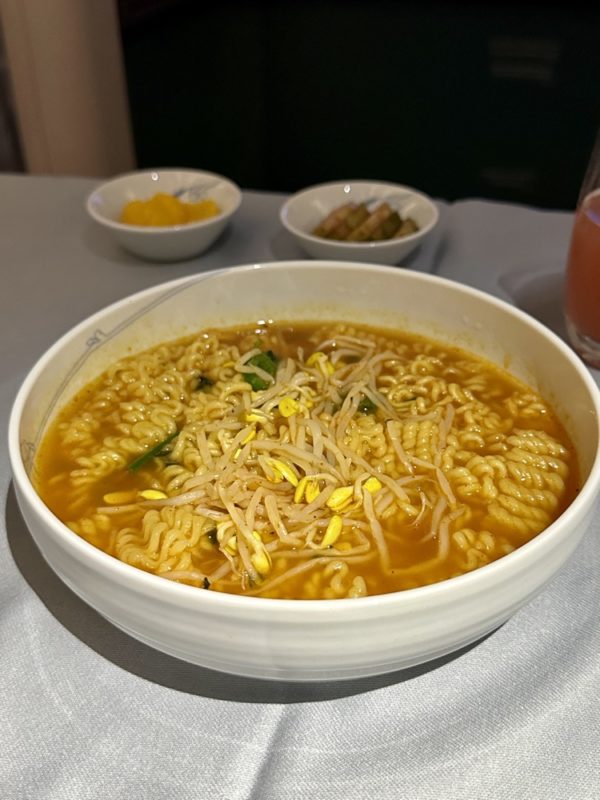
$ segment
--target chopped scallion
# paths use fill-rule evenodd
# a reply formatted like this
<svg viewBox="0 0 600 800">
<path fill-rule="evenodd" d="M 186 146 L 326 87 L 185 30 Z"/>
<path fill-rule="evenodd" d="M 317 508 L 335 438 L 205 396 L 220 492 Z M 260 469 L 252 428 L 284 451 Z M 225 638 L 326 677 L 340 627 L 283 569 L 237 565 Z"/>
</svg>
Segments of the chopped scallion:
<svg viewBox="0 0 600 800">
<path fill-rule="evenodd" d="M 164 455 L 164 448 L 180 433 L 176 431 L 163 440 L 149 450 L 144 453 L 132 462 L 128 467 L 128 471 L 136 471 L 146 464 L 149 461 L 153 458 L 159 456 Z"/>
<path fill-rule="evenodd" d="M 276 373 L 278 360 L 277 356 L 270 349 L 268 351 L 256 354 L 249 359 L 247 364 L 258 367 L 270 375 L 274 377 Z M 244 380 L 249 383 L 254 391 L 258 391 L 267 388 L 268 384 L 266 381 L 254 373 L 243 373 Z"/>
<path fill-rule="evenodd" d="M 195 391 L 203 391 L 208 388 L 214 386 L 214 381 L 210 378 L 204 375 L 199 375 L 196 382 Z"/>
</svg>

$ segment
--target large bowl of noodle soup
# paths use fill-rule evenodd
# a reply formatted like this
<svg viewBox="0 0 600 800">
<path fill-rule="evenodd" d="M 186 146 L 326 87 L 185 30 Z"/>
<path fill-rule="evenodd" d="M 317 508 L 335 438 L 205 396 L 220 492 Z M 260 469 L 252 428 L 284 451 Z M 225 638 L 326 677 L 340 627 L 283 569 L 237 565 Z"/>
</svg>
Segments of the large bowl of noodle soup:
<svg viewBox="0 0 600 800">
<path fill-rule="evenodd" d="M 549 330 L 512 306 L 473 289 L 437 277 L 373 265 L 325 261 L 294 261 L 247 265 L 172 281 L 117 302 L 76 326 L 43 355 L 27 376 L 15 401 L 9 425 L 9 449 L 17 498 L 28 528 L 46 561 L 70 589 L 117 627 L 153 648 L 193 663 L 232 674 L 280 680 L 339 680 L 392 672 L 455 651 L 494 630 L 545 586 L 571 555 L 587 529 L 600 486 L 599 391 L 578 358 Z M 501 388 L 507 370 L 516 382 Z"/>
</svg>

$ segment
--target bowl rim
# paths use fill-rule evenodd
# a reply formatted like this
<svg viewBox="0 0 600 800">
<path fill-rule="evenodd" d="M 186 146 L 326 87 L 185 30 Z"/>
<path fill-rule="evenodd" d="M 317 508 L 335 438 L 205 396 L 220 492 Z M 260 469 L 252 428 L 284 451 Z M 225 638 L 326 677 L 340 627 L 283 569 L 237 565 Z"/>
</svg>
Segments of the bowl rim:
<svg viewBox="0 0 600 800">
<path fill-rule="evenodd" d="M 367 258 L 370 250 L 375 251 L 395 248 L 407 243 L 418 241 L 435 228 L 439 221 L 440 211 L 434 200 L 427 194 L 408 185 L 384 181 L 362 179 L 331 181 L 317 184 L 301 189 L 290 196 L 280 207 L 279 216 L 281 224 L 292 234 L 306 241 L 339 250 L 342 259 L 344 249 L 349 252 L 362 250 Z M 342 187 L 347 185 L 363 185 L 378 186 L 403 191 L 425 203 L 432 213 L 432 218 L 427 224 L 413 233 L 397 239 L 390 239 L 372 242 L 349 242 L 328 239 L 316 236 L 303 230 L 292 223 L 288 217 L 289 209 L 305 196 L 323 189 Z"/>
<path fill-rule="evenodd" d="M 242 203 L 242 191 L 239 185 L 226 176 L 211 171 L 182 167 L 158 167 L 134 170 L 114 176 L 109 179 L 97 184 L 87 195 L 85 201 L 85 208 L 90 217 L 98 223 L 115 231 L 147 234 L 155 236 L 173 234 L 174 232 L 200 230 L 228 220 L 236 213 Z M 234 192 L 235 198 L 231 207 L 212 217 L 202 220 L 178 225 L 158 226 L 146 226 L 123 223 L 108 217 L 98 211 L 92 202 L 94 197 L 108 187 L 125 182 L 133 177 L 147 175 L 153 173 L 187 173 L 196 177 L 201 176 L 214 179 L 227 184 Z"/>
<path fill-rule="evenodd" d="M 143 298 L 162 293 L 187 283 L 191 285 L 234 272 L 271 271 L 289 267 L 313 270 L 327 269 L 394 273 L 399 279 L 435 283 L 466 294 L 497 307 L 524 322 L 550 341 L 566 358 L 586 387 L 595 405 L 599 442 L 600 438 L 600 390 L 582 361 L 560 337 L 533 317 L 510 303 L 484 291 L 435 274 L 401 271 L 388 265 L 328 260 L 291 259 L 284 261 L 248 263 L 197 273 L 156 284 L 112 302 L 85 318 L 61 335 L 37 360 L 26 374 L 13 401 L 8 423 L 8 447 L 9 461 L 18 496 L 22 494 L 31 509 L 66 547 L 92 563 L 99 572 L 122 577 L 132 589 L 189 606 L 199 603 L 229 611 L 235 609 L 284 615 L 294 609 L 314 617 L 328 616 L 334 611 L 337 616 L 359 617 L 374 607 L 384 611 L 397 606 L 411 608 L 414 604 L 437 605 L 448 593 L 466 596 L 477 593 L 482 582 L 499 583 L 503 573 L 512 571 L 512 565 L 528 561 L 532 553 L 547 546 L 547 542 L 561 536 L 561 529 L 568 528 L 568 519 L 590 509 L 596 501 L 600 487 L 600 446 L 590 467 L 589 474 L 575 498 L 555 521 L 529 541 L 493 562 L 458 576 L 415 588 L 358 598 L 309 600 L 251 597 L 220 592 L 203 591 L 195 587 L 171 581 L 128 564 L 106 553 L 80 537 L 54 515 L 39 496 L 26 470 L 20 447 L 20 422 L 29 394 L 40 374 L 67 343 L 107 314 Z"/>
</svg>

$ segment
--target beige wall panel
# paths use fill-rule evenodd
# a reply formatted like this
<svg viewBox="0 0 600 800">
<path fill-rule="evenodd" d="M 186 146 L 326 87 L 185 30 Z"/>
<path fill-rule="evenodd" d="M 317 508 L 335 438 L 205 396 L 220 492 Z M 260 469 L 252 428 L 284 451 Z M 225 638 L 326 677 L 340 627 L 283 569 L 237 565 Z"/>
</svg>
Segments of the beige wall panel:
<svg viewBox="0 0 600 800">
<path fill-rule="evenodd" d="M 34 173 L 105 176 L 133 168 L 135 163 L 117 9 L 113 0 L 0 0 L 0 14 L 23 154 L 27 171 Z"/>
</svg>

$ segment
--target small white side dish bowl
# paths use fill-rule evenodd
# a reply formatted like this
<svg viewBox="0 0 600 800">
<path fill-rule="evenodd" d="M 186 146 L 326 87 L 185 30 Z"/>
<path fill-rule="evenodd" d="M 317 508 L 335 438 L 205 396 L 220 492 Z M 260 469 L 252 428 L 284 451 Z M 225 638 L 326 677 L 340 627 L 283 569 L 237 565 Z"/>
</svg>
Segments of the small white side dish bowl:
<svg viewBox="0 0 600 800">
<path fill-rule="evenodd" d="M 96 187 L 86 199 L 86 209 L 91 218 L 120 244 L 123 248 L 144 259 L 163 262 L 185 260 L 201 254 L 215 242 L 239 208 L 242 196 L 240 188 L 228 178 L 214 173 L 189 169 L 172 169 L 168 168 L 136 171 L 116 177 Z M 167 226 L 142 226 L 126 224 L 118 221 L 123 208 L 129 201 L 149 199 L 158 192 L 170 194 L 192 187 L 207 187 L 202 199 L 211 198 L 220 206 L 221 213 L 208 219 L 183 225 Z"/>
<path fill-rule="evenodd" d="M 419 246 L 432 232 L 439 220 L 439 211 L 432 199 L 413 188 L 391 183 L 355 180 L 322 184 L 305 189 L 291 196 L 280 209 L 280 219 L 283 226 L 292 236 L 305 253 L 315 258 L 358 261 L 391 265 L 398 264 Z M 312 231 L 330 212 L 349 202 L 359 203 L 376 201 L 387 201 L 393 209 L 399 212 L 401 218 L 411 217 L 420 228 L 417 232 L 400 238 L 371 242 L 346 242 L 314 236 Z"/>
<path fill-rule="evenodd" d="M 155 649 L 204 667 L 249 677 L 301 681 L 341 680 L 388 673 L 449 654 L 494 630 L 539 592 L 570 557 L 588 528 L 600 488 L 600 392 L 577 356 L 554 333 L 514 307 L 474 289 L 434 276 L 370 264 L 304 260 L 250 265 L 188 277 L 153 287 L 116 303 L 80 323 L 51 347 L 30 371 L 16 396 L 9 423 L 9 454 L 17 498 L 27 526 L 46 561 L 70 589 L 117 627 Z M 343 320 L 411 330 L 466 348 L 504 366 L 536 388 L 553 405 L 577 449 L 582 487 L 575 500 L 553 524 L 531 541 L 498 561 L 459 577 L 408 591 L 354 599 L 328 600 L 279 600 L 221 594 L 171 582 L 120 562 L 77 536 L 51 513 L 35 491 L 35 456 L 47 425 L 70 397 L 119 357 L 209 326 L 230 326 L 270 318 L 282 320 Z"/>
</svg>

